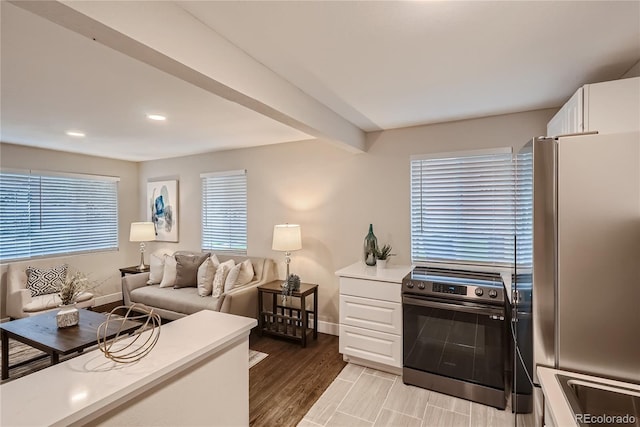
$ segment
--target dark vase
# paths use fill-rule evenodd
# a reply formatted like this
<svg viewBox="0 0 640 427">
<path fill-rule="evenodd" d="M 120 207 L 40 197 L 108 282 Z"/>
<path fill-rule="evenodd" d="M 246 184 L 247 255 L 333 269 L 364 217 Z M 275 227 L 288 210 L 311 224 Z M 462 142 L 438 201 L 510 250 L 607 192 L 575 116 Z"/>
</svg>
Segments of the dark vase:
<svg viewBox="0 0 640 427">
<path fill-rule="evenodd" d="M 368 233 L 364 240 L 364 260 L 366 265 L 371 266 L 376 266 L 376 259 L 375 252 L 377 248 L 377 239 L 374 233 L 373 234 L 373 229 L 372 224 L 370 224 Z"/>
</svg>

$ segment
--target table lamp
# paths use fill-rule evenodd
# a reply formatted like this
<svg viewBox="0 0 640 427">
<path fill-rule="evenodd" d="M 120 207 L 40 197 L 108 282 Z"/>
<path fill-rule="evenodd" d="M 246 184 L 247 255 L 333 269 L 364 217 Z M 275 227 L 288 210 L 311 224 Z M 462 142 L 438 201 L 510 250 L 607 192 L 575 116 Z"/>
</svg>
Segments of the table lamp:
<svg viewBox="0 0 640 427">
<path fill-rule="evenodd" d="M 301 242 L 301 230 L 300 225 L 294 224 L 282 224 L 274 226 L 273 236 L 272 249 L 278 251 L 285 251 L 285 256 L 286 270 L 285 283 L 289 277 L 289 268 L 291 251 L 302 249 Z"/>
<path fill-rule="evenodd" d="M 144 262 L 145 242 L 156 240 L 155 227 L 153 222 L 132 222 L 130 230 L 130 242 L 140 242 L 140 264 L 138 267 L 139 270 L 143 270 L 146 268 Z"/>
</svg>

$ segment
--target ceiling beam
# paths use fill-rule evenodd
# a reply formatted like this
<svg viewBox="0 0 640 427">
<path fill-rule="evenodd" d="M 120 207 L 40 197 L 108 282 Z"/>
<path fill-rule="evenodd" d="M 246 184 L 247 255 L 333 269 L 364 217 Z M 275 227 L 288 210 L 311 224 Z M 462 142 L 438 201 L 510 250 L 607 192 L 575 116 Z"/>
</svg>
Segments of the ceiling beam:
<svg viewBox="0 0 640 427">
<path fill-rule="evenodd" d="M 209 92 L 250 109 L 317 138 L 332 142 L 352 152 L 358 153 L 365 151 L 365 133 L 360 129 L 265 66 L 218 34 L 174 2 L 74 1 L 12 1 L 11 3 L 120 52 L 195 85 Z"/>
</svg>

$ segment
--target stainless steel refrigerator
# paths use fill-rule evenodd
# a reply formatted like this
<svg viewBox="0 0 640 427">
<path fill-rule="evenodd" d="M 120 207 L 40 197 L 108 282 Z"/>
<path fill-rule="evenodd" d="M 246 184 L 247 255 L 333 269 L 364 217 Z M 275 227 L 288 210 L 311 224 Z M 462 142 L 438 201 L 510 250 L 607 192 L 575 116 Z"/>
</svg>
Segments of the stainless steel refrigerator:
<svg viewBox="0 0 640 427">
<path fill-rule="evenodd" d="M 583 135 L 555 138 L 536 138 L 526 144 L 516 157 L 517 194 L 516 213 L 516 273 L 513 285 L 513 310 L 512 329 L 516 343 L 514 355 L 514 408 L 519 407 L 519 412 L 528 412 L 528 399 L 537 384 L 536 366 L 541 365 L 636 383 L 640 383 L 640 133 L 601 135 Z"/>
</svg>

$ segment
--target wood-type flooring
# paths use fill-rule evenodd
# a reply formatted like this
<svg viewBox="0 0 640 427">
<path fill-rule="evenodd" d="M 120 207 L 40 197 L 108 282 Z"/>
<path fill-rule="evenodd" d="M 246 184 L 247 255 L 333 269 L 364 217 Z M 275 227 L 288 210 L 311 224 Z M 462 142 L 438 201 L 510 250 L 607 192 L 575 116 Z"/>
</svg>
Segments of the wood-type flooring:
<svg viewBox="0 0 640 427">
<path fill-rule="evenodd" d="M 270 354 L 267 358 L 250 369 L 249 377 L 250 387 L 250 427 L 281 427 L 296 426 L 299 422 L 346 365 L 338 351 L 338 337 L 319 333 L 317 341 L 309 340 L 306 348 L 302 348 L 299 344 L 280 339 L 258 336 L 254 329 L 250 336 L 250 348 Z"/>
</svg>

